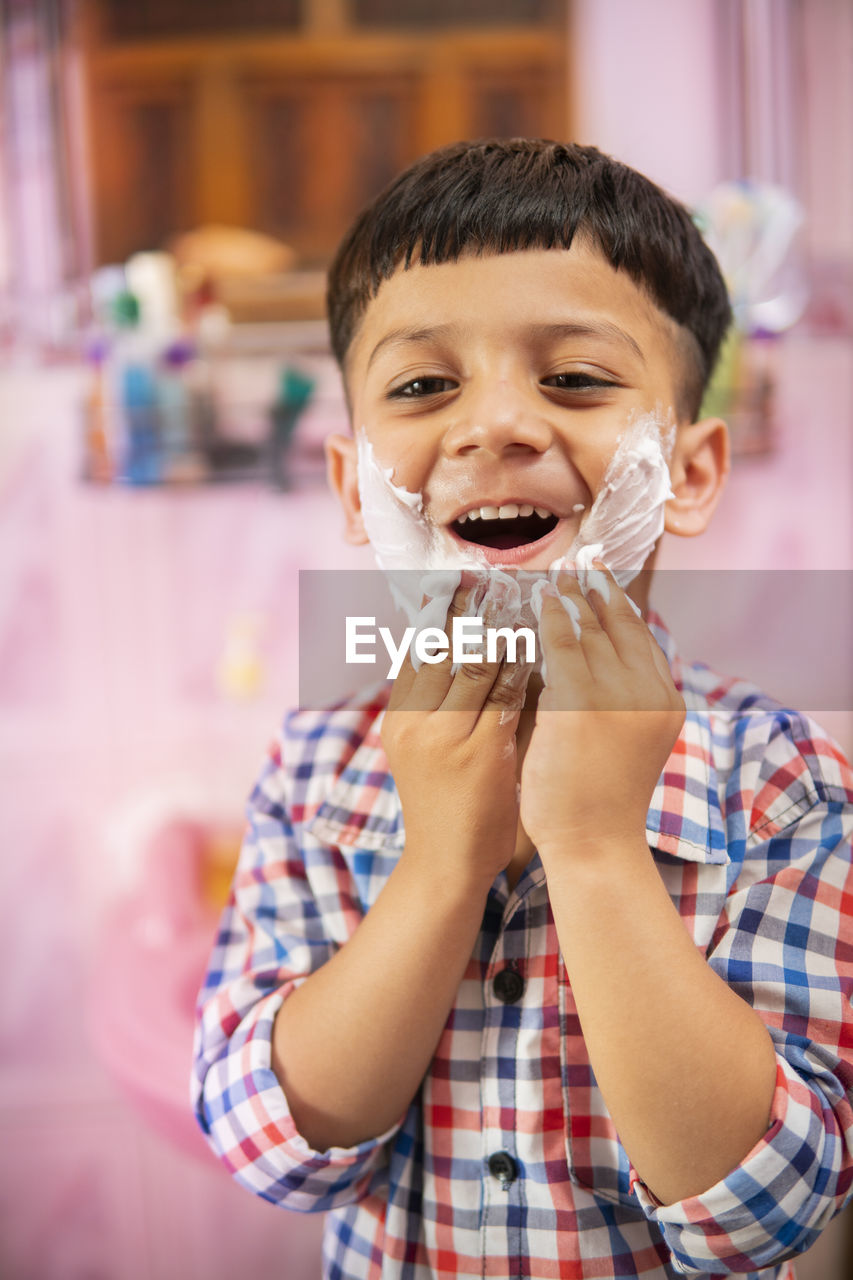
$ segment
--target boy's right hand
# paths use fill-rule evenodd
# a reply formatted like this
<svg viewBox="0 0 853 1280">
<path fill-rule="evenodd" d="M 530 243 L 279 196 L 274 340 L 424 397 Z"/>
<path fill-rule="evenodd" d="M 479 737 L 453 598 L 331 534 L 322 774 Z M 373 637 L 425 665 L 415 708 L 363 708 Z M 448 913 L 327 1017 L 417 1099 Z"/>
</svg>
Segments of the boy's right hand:
<svg viewBox="0 0 853 1280">
<path fill-rule="evenodd" d="M 519 811 L 516 735 L 525 689 L 526 671 L 506 662 L 468 662 L 453 673 L 450 654 L 437 664 L 424 664 L 416 672 L 409 652 L 395 681 L 381 730 L 382 741 L 402 805 L 406 836 L 405 857 L 408 862 L 419 859 L 430 876 L 460 877 L 485 891 L 514 856 Z M 450 636 L 453 616 L 464 616 L 471 588 L 459 586 L 448 610 L 446 630 Z"/>
<path fill-rule="evenodd" d="M 438 665 L 424 664 L 417 672 L 407 658 L 396 680 L 382 726 L 382 739 L 401 800 L 406 831 L 406 848 L 379 893 L 346 942 L 287 996 L 274 1019 L 272 1063 L 299 1132 L 316 1151 L 349 1146 L 379 1137 L 397 1123 L 416 1094 L 434 1056 L 476 944 L 486 897 L 496 875 L 508 865 L 514 855 L 518 817 L 516 737 L 527 669 L 518 664 L 470 663 L 453 674 L 449 657 Z M 447 617 L 465 615 L 469 591 L 456 592 Z"/>
</svg>

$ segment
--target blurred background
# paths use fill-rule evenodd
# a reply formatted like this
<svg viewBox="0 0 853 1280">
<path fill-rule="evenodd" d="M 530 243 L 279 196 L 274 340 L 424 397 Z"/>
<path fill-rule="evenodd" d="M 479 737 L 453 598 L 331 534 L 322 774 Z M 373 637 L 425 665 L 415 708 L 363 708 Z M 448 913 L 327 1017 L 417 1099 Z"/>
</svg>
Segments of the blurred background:
<svg viewBox="0 0 853 1280">
<path fill-rule="evenodd" d="M 320 1222 L 277 1212 L 232 1184 L 197 1136 L 186 1104 L 193 1000 L 239 844 L 243 803 L 283 709 L 297 699 L 297 586 L 299 569 L 369 567 L 369 555 L 347 548 L 323 478 L 322 439 L 347 421 L 323 321 L 323 269 L 352 216 L 403 164 L 456 137 L 535 134 L 593 143 L 646 172 L 693 208 L 725 268 L 738 318 L 710 398 L 732 424 L 737 459 L 721 512 L 703 539 L 665 544 L 662 568 L 744 569 L 745 598 L 698 636 L 705 658 L 739 634 L 759 635 L 768 654 L 784 653 L 786 637 L 768 623 L 773 596 L 796 590 L 797 574 L 829 573 L 832 595 L 827 634 L 849 623 L 853 525 L 853 10 L 848 0 L 141 0 L 137 0 L 4 0 L 0 5 L 0 993 L 0 1274 L 13 1280 L 221 1280 L 239 1273 L 317 1280 Z M 851 1273 L 850 1228 L 842 1217 L 798 1267 L 804 1280 L 842 1280 Z M 814 709 L 850 752 L 853 726 L 849 701 Z"/>
</svg>

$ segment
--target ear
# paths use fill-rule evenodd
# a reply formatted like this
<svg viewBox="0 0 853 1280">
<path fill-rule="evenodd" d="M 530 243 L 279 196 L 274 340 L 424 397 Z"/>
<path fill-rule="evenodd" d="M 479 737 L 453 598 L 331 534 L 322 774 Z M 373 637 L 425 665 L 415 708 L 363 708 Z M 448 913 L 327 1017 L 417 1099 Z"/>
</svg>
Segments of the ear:
<svg viewBox="0 0 853 1280">
<path fill-rule="evenodd" d="M 717 505 L 730 469 L 729 433 L 725 422 L 718 418 L 709 418 L 677 429 L 676 443 L 670 465 L 672 489 L 675 495 L 665 505 L 665 530 L 679 536 L 695 536 L 705 530 Z"/>
<path fill-rule="evenodd" d="M 354 438 L 333 434 L 328 437 L 324 444 L 327 466 L 327 478 L 330 486 L 337 496 L 345 515 L 345 540 L 352 545 L 362 545 L 367 543 L 368 539 L 363 522 L 357 476 L 357 447 Z"/>
</svg>

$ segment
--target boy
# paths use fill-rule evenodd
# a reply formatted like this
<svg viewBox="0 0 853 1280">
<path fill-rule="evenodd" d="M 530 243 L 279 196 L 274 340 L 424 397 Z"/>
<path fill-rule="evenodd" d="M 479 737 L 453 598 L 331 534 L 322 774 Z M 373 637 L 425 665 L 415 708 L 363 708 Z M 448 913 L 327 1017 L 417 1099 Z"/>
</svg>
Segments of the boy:
<svg viewBox="0 0 853 1280">
<path fill-rule="evenodd" d="M 746 686 L 682 664 L 662 623 L 644 614 L 658 516 L 674 534 L 696 535 L 709 523 L 728 465 L 724 424 L 695 419 L 730 313 L 720 272 L 684 210 L 640 175 L 586 147 L 520 140 L 456 145 L 423 159 L 376 200 L 346 238 L 330 274 L 329 317 L 357 437 L 329 441 L 330 477 L 346 512 L 348 537 L 405 551 L 405 529 L 431 564 L 551 570 L 538 625 L 548 675 L 522 684 L 510 662 L 404 664 L 390 695 L 292 716 L 252 796 L 249 832 L 200 1005 L 195 1096 L 200 1125 L 236 1178 L 267 1199 L 300 1210 L 330 1210 L 324 1252 L 325 1277 L 793 1275 L 785 1259 L 807 1247 L 843 1201 L 853 1178 L 850 862 L 853 786 L 846 764 L 815 728 Z M 631 544 L 634 563 L 614 576 L 612 548 Z M 584 552 L 596 571 L 584 583 L 566 569 Z M 613 470 L 629 437 L 644 460 Z M 663 456 L 668 486 L 648 498 Z M 458 588 L 449 613 L 465 610 L 467 588 Z M 581 533 L 597 511 L 596 542 Z"/>
</svg>

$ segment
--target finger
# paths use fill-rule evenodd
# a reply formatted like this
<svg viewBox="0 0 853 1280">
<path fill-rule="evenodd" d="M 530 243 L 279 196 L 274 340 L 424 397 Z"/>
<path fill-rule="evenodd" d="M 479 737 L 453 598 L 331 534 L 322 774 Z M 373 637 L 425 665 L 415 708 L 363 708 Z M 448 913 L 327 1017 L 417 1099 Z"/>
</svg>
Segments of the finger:
<svg viewBox="0 0 853 1280">
<path fill-rule="evenodd" d="M 417 669 L 410 652 L 407 656 L 413 674 L 407 681 L 406 701 L 401 705 L 412 709 L 432 711 L 441 707 L 455 678 L 452 655 L 453 618 L 470 616 L 476 611 L 474 607 L 476 596 L 469 585 L 462 583 L 455 591 L 448 609 L 443 629 L 447 640 L 447 651 L 439 657 L 437 652 L 433 660 L 421 662 Z"/>
<path fill-rule="evenodd" d="M 489 598 L 488 592 L 483 602 L 482 617 L 478 618 L 481 640 L 466 646 L 467 658 L 455 666 L 453 681 L 447 692 L 442 709 L 468 713 L 472 725 L 476 720 L 500 675 L 505 659 L 505 643 L 499 643 L 490 661 L 486 636 L 489 629 L 496 625 L 496 603 Z"/>
<path fill-rule="evenodd" d="M 563 572 L 558 576 L 557 586 L 565 607 L 577 618 L 580 630 L 579 642 L 591 674 L 600 675 L 613 663 L 614 653 L 611 637 L 603 626 L 598 614 L 582 588 L 581 583 L 575 575 Z M 589 572 L 584 576 L 589 577 Z"/>
<path fill-rule="evenodd" d="M 509 737 L 515 733 L 525 701 L 529 679 L 535 668 L 533 663 L 522 662 L 505 659 L 489 692 L 478 720 L 478 724 L 488 724 L 489 732 L 502 731 Z"/>
<path fill-rule="evenodd" d="M 410 646 L 404 657 L 397 676 L 394 681 L 388 705 L 388 710 L 394 710 L 400 708 L 407 700 L 412 688 L 417 673 Z M 429 602 L 429 597 L 425 595 L 421 599 L 421 614 Z"/>
<path fill-rule="evenodd" d="M 572 595 L 559 593 L 553 584 L 548 583 L 542 588 L 539 621 L 539 635 L 542 646 L 547 685 L 552 686 L 559 682 L 573 684 L 589 681 L 590 675 L 587 656 L 582 643 L 584 611 L 589 616 L 592 612 L 584 601 L 583 606 Z"/>
<path fill-rule="evenodd" d="M 484 706 L 484 712 L 491 710 L 518 712 L 524 704 L 529 681 L 536 668 L 536 633 L 530 628 L 517 629 L 507 628 L 498 634 L 497 645 L 498 669 Z M 501 716 L 502 723 L 507 716 Z"/>
<path fill-rule="evenodd" d="M 683 699 L 676 685 L 664 651 L 649 630 L 652 658 L 658 675 L 668 692 L 670 700 L 674 705 L 684 706 Z"/>
<path fill-rule="evenodd" d="M 408 699 L 417 673 L 413 664 L 411 650 L 408 650 L 404 658 L 398 674 L 394 681 L 388 703 L 388 710 L 391 711 L 399 709 L 404 706 Z"/>
<path fill-rule="evenodd" d="M 647 671 L 650 660 L 656 675 L 671 703 L 681 705 L 682 700 L 673 680 L 666 656 L 636 604 L 619 586 L 609 569 L 600 561 L 595 561 L 595 577 L 589 584 L 594 604 L 604 627 L 610 636 L 615 650 L 626 667 L 635 672 Z"/>
<path fill-rule="evenodd" d="M 600 561 L 595 561 L 593 569 L 586 574 L 587 599 L 597 616 L 601 629 L 606 633 L 617 656 L 625 666 L 634 669 L 647 667 L 653 649 L 658 647 L 648 627 L 637 608 L 617 582 L 610 570 Z"/>
</svg>

